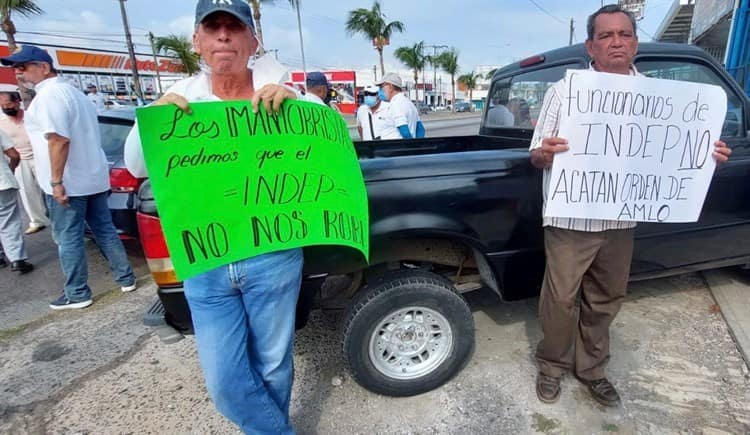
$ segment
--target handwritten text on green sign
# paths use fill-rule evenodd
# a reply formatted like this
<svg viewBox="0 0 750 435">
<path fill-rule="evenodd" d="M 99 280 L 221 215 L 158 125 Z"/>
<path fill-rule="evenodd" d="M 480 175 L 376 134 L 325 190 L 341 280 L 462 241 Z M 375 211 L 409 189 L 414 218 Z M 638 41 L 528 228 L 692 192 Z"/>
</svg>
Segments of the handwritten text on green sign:
<svg viewBox="0 0 750 435">
<path fill-rule="evenodd" d="M 367 197 L 358 161 L 344 119 L 327 107 L 304 102 L 286 101 L 278 114 L 254 113 L 248 101 L 191 103 L 192 114 L 188 115 L 174 106 L 161 106 L 139 109 L 137 115 L 144 155 L 168 247 L 178 278 L 183 279 L 231 262 L 270 252 L 312 245 L 340 245 L 353 247 L 368 257 L 369 237 Z"/>
</svg>

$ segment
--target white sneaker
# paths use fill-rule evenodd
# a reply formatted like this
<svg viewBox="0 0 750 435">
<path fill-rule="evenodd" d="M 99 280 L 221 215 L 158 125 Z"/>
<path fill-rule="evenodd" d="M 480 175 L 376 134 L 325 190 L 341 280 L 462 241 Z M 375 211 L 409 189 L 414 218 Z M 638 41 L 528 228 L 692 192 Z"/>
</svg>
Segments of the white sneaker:
<svg viewBox="0 0 750 435">
<path fill-rule="evenodd" d="M 134 282 L 132 285 L 128 286 L 122 286 L 121 289 L 122 292 L 129 292 L 133 291 L 137 289 L 137 283 Z"/>
</svg>

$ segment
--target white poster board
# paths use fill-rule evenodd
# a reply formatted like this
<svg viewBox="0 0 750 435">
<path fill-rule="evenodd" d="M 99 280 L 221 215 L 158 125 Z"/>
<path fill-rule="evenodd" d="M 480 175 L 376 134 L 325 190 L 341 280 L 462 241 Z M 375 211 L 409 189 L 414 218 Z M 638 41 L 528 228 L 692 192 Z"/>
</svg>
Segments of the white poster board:
<svg viewBox="0 0 750 435">
<path fill-rule="evenodd" d="M 712 155 L 715 141 L 719 139 L 727 107 L 725 91 L 719 86 L 581 70 L 568 70 L 566 77 L 558 136 L 568 140 L 569 150 L 554 156 L 545 212 L 545 216 L 649 222 L 697 222 L 715 167 Z"/>
</svg>

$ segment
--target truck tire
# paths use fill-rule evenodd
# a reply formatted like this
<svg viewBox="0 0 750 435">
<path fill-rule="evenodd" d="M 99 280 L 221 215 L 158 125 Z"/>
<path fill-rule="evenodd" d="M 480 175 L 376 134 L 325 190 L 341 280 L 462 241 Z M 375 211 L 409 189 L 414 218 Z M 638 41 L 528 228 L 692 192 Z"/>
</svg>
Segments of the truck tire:
<svg viewBox="0 0 750 435">
<path fill-rule="evenodd" d="M 344 319 L 342 344 L 344 359 L 353 378 L 363 387 L 378 394 L 400 397 L 420 394 L 437 388 L 457 374 L 469 360 L 474 347 L 474 323 L 472 314 L 466 302 L 449 281 L 441 276 L 422 270 L 404 270 L 382 276 L 362 291 L 354 301 Z"/>
</svg>

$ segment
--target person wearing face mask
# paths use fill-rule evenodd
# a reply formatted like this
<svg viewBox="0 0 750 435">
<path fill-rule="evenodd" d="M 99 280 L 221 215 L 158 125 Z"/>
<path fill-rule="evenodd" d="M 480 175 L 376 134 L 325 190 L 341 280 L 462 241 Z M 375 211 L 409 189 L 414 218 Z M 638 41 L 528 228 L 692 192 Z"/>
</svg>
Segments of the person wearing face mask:
<svg viewBox="0 0 750 435">
<path fill-rule="evenodd" d="M 383 101 L 378 97 L 379 87 L 372 85 L 365 88 L 363 92 L 364 96 L 364 103 L 358 108 L 356 116 L 358 132 L 363 141 L 376 140 L 381 139 L 382 132 L 384 128 L 386 119 L 386 113 L 388 109 L 389 103 Z"/>
<path fill-rule="evenodd" d="M 42 230 L 50 224 L 47 214 L 43 193 L 38 182 L 32 146 L 24 125 L 24 111 L 21 107 L 21 99 L 19 94 L 15 92 L 0 92 L 0 107 L 5 116 L 0 116 L 0 131 L 4 132 L 11 138 L 15 148 L 20 155 L 20 163 L 15 173 L 20 189 L 20 194 L 23 206 L 30 220 L 29 225 L 24 234 L 29 235 Z"/>
<path fill-rule="evenodd" d="M 394 73 L 387 73 L 381 80 L 375 83 L 382 88 L 380 88 L 379 96 L 380 100 L 390 103 L 387 113 L 385 126 L 382 135 L 382 139 L 402 139 L 421 138 L 425 136 L 425 130 L 416 107 L 402 92 L 403 86 L 402 78 Z"/>
</svg>

